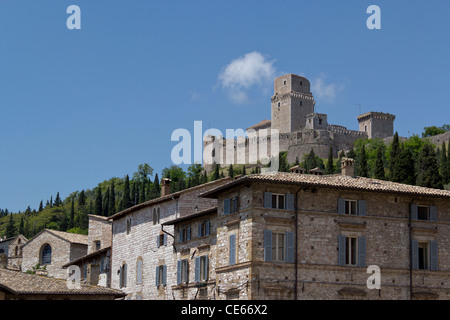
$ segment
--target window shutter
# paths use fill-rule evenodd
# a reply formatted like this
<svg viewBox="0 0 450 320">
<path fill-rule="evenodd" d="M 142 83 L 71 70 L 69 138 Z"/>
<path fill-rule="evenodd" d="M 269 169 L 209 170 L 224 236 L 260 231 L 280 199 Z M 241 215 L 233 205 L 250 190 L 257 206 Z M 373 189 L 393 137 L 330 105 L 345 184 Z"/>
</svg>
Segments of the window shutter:
<svg viewBox="0 0 450 320">
<path fill-rule="evenodd" d="M 233 212 L 237 212 L 238 210 L 237 211 L 238 205 L 238 197 L 235 197 L 233 203 Z"/>
<path fill-rule="evenodd" d="M 430 209 L 430 220 L 433 221 L 437 221 L 437 207 L 435 206 L 430 206 L 429 211 Z"/>
<path fill-rule="evenodd" d="M 163 286 L 166 286 L 167 284 L 167 265 L 164 265 L 162 266 L 163 270 L 162 275 L 163 277 L 162 282 Z"/>
<path fill-rule="evenodd" d="M 338 198 L 338 213 L 340 214 L 344 214 L 345 212 L 345 199 L 341 198 Z"/>
<path fill-rule="evenodd" d="M 180 228 L 179 231 L 179 242 L 182 242 L 183 241 L 182 236 L 182 230 L 184 229 Z"/>
<path fill-rule="evenodd" d="M 272 260 L 272 231 L 270 230 L 264 230 L 264 261 L 269 262 L 273 261 Z"/>
<path fill-rule="evenodd" d="M 366 200 L 359 200 L 358 203 L 358 215 L 362 216 L 366 216 Z"/>
<path fill-rule="evenodd" d="M 185 283 L 188 283 L 189 281 L 188 276 L 188 272 L 189 264 L 187 259 L 183 260 L 184 264 L 185 262 L 185 267 L 183 271 L 183 275 L 185 280 Z"/>
<path fill-rule="evenodd" d="M 123 286 L 126 287 L 127 287 L 127 264 L 124 264 L 123 269 L 124 270 L 123 273 L 124 271 L 123 276 L 124 276 L 123 279 Z"/>
<path fill-rule="evenodd" d="M 264 192 L 264 208 L 272 208 L 272 193 L 270 192 Z"/>
<path fill-rule="evenodd" d="M 438 270 L 438 245 L 437 241 L 430 241 L 430 270 Z"/>
<path fill-rule="evenodd" d="M 201 233 L 202 225 L 201 221 L 198 225 L 198 238 L 201 238 Z"/>
<path fill-rule="evenodd" d="M 286 232 L 286 262 L 291 263 L 295 262 L 294 261 L 294 232 Z"/>
<path fill-rule="evenodd" d="M 365 267 L 366 265 L 366 238 L 363 236 L 359 237 L 358 238 L 358 266 L 361 267 Z"/>
<path fill-rule="evenodd" d="M 137 277 L 136 282 L 137 280 L 137 284 L 141 284 L 142 282 L 142 260 L 138 260 L 137 265 Z"/>
<path fill-rule="evenodd" d="M 200 257 L 196 257 L 195 260 L 195 281 L 196 283 L 200 282 Z"/>
<path fill-rule="evenodd" d="M 230 212 L 230 200 L 231 199 L 227 198 L 225 199 L 224 200 L 224 214 L 229 214 Z"/>
<path fill-rule="evenodd" d="M 230 240 L 229 257 L 229 265 L 234 265 L 236 262 L 236 235 L 232 234 L 234 235 L 230 235 L 229 242 Z"/>
<path fill-rule="evenodd" d="M 412 262 L 412 268 L 414 269 L 418 269 L 419 264 L 418 249 L 418 240 L 412 240 L 411 246 Z"/>
<path fill-rule="evenodd" d="M 338 262 L 339 266 L 345 266 L 346 250 L 346 239 L 345 235 L 339 235 L 338 238 Z"/>
<path fill-rule="evenodd" d="M 210 234 L 210 221 L 207 221 L 205 225 L 205 236 L 209 236 Z"/>
<path fill-rule="evenodd" d="M 181 260 L 178 260 L 177 263 L 177 285 L 181 284 L 181 262 L 182 264 Z"/>
<path fill-rule="evenodd" d="M 157 265 L 156 270 L 155 285 L 158 286 L 160 282 L 159 281 L 159 270 L 160 266 L 158 266 Z"/>
<path fill-rule="evenodd" d="M 286 194 L 286 202 L 285 206 L 286 210 L 294 210 L 294 195 L 292 194 Z"/>
<path fill-rule="evenodd" d="M 163 241 L 165 242 L 162 244 L 166 246 L 167 244 L 167 234 L 164 234 L 163 237 Z"/>
<path fill-rule="evenodd" d="M 205 281 L 209 279 L 208 266 L 209 268 L 209 259 L 207 254 L 205 257 L 205 275 L 204 277 Z"/>
<path fill-rule="evenodd" d="M 160 246 L 160 237 L 158 234 L 156 238 L 157 242 L 157 248 L 161 247 Z"/>
<path fill-rule="evenodd" d="M 411 219 L 413 220 L 417 220 L 418 218 L 418 214 L 417 205 L 415 204 L 411 204 L 410 209 Z"/>
<path fill-rule="evenodd" d="M 122 288 L 123 286 L 123 267 L 122 265 L 119 269 L 120 273 L 119 271 L 119 288 Z"/>
<path fill-rule="evenodd" d="M 187 241 L 191 240 L 191 228 L 189 227 L 187 229 L 186 236 L 187 240 L 186 238 Z"/>
</svg>

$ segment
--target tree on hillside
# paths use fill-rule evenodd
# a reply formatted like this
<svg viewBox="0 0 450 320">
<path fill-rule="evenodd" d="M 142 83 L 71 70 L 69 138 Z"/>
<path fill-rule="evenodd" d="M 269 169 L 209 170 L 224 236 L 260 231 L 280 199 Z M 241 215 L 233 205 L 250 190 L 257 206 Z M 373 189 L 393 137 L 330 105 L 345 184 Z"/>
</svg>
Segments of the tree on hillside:
<svg viewBox="0 0 450 320">
<path fill-rule="evenodd" d="M 375 179 L 381 179 L 381 180 L 385 179 L 385 175 L 383 157 L 383 151 L 381 147 L 378 147 L 377 149 L 377 153 L 375 165 L 374 176 Z"/>
<path fill-rule="evenodd" d="M 134 172 L 133 175 L 133 180 L 138 181 L 146 181 L 148 180 L 148 176 L 152 176 L 153 174 L 154 169 L 147 163 L 143 163 L 145 164 L 140 164 L 139 163 L 137 172 Z"/>
<path fill-rule="evenodd" d="M 102 215 L 106 217 L 110 215 L 109 210 L 109 203 L 110 191 L 110 187 L 107 187 L 107 189 L 103 198 L 102 211 Z"/>
<path fill-rule="evenodd" d="M 99 185 L 96 189 L 95 203 L 94 212 L 95 215 L 100 215 L 100 217 L 103 213 L 102 206 L 102 195 L 100 186 Z"/>
<path fill-rule="evenodd" d="M 10 217 L 6 226 L 6 238 L 10 238 L 15 236 L 16 234 L 16 228 L 13 217 L 13 213 L 10 213 Z"/>
<path fill-rule="evenodd" d="M 86 204 L 86 197 L 84 189 L 79 193 L 78 198 L 78 206 L 80 207 L 84 207 Z"/>
<path fill-rule="evenodd" d="M 358 175 L 362 177 L 368 177 L 368 169 L 367 158 L 366 153 L 365 144 L 363 144 L 360 150 L 359 159 Z"/>
<path fill-rule="evenodd" d="M 55 207 L 62 205 L 62 201 L 60 197 L 59 193 L 58 191 L 54 202 L 54 206 L 57 206 Z"/>
<path fill-rule="evenodd" d="M 415 163 L 412 152 L 408 147 L 403 144 L 400 148 L 400 153 L 397 155 L 394 168 L 393 169 L 391 181 L 396 182 L 414 185 L 416 180 L 415 173 Z"/>
<path fill-rule="evenodd" d="M 124 210 L 130 207 L 131 207 L 130 190 L 130 184 L 129 177 L 130 176 L 126 175 L 123 192 L 121 204 L 121 210 Z"/>
<path fill-rule="evenodd" d="M 434 126 L 426 127 L 424 128 L 424 132 L 422 133 L 422 137 L 428 137 L 444 133 L 449 130 L 448 129 L 449 125 L 443 125 L 442 127 L 438 127 Z"/>
<path fill-rule="evenodd" d="M 112 215 L 116 213 L 115 198 L 115 189 L 114 180 L 112 180 L 110 191 L 109 201 L 108 206 L 109 207 L 108 210 L 109 215 Z"/>
<path fill-rule="evenodd" d="M 234 171 L 233 166 L 234 165 L 230 164 L 228 170 L 228 176 L 233 179 L 234 177 Z"/>
<path fill-rule="evenodd" d="M 439 189 L 443 188 L 442 180 L 439 174 L 439 168 L 435 152 L 433 147 L 429 142 L 423 145 L 418 161 L 419 161 L 419 172 L 417 180 L 417 184 L 424 187 L 434 188 Z"/>
<path fill-rule="evenodd" d="M 389 163 L 389 180 L 393 181 L 393 175 L 395 164 L 395 163 L 400 152 L 400 150 L 399 137 L 397 132 L 395 132 L 392 143 L 391 147 Z"/>
<path fill-rule="evenodd" d="M 214 167 L 213 180 L 218 180 L 220 177 L 220 168 L 219 164 L 215 163 L 214 162 Z"/>
<path fill-rule="evenodd" d="M 43 206 L 43 202 L 41 199 L 39 206 L 38 212 L 40 212 L 44 209 Z"/>
<path fill-rule="evenodd" d="M 316 155 L 315 154 L 313 149 L 312 147 L 310 153 L 304 156 L 303 166 L 306 170 L 306 172 L 317 167 Z"/>
<path fill-rule="evenodd" d="M 326 174 L 333 174 L 335 170 L 333 156 L 333 149 L 331 145 L 329 149 L 328 159 L 326 167 Z"/>
<path fill-rule="evenodd" d="M 448 161 L 449 161 L 447 155 L 446 146 L 444 141 L 442 144 L 442 145 L 439 164 L 440 172 L 442 179 L 443 183 L 446 184 L 450 182 L 449 180 Z"/>
<path fill-rule="evenodd" d="M 72 196 L 71 207 L 69 219 L 68 225 L 67 229 L 71 229 L 74 228 L 75 224 L 75 212 L 74 203 L 75 201 L 73 197 Z"/>
</svg>

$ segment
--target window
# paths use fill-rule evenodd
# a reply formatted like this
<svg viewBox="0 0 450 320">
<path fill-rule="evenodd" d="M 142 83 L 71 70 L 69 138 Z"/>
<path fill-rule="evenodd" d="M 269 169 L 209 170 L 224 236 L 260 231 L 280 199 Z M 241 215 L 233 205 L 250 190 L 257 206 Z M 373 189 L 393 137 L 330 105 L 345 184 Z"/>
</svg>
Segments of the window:
<svg viewBox="0 0 450 320">
<path fill-rule="evenodd" d="M 127 220 L 127 224 L 126 229 L 127 227 L 126 231 L 127 235 L 130 234 L 131 230 L 131 218 L 128 218 Z"/>
<path fill-rule="evenodd" d="M 285 198 L 284 194 L 272 194 L 272 208 L 277 209 L 284 209 L 284 204 Z"/>
<path fill-rule="evenodd" d="M 190 226 L 182 226 L 184 227 L 180 227 L 179 232 L 179 242 L 182 242 L 191 240 L 191 230 Z"/>
<path fill-rule="evenodd" d="M 264 208 L 277 209 L 294 210 L 294 195 L 292 194 L 274 194 L 270 192 L 264 192 Z"/>
<path fill-rule="evenodd" d="M 417 209 L 417 216 L 418 220 L 429 220 L 428 207 L 424 206 L 418 206 Z"/>
<path fill-rule="evenodd" d="M 319 125 L 322 125 L 322 119 L 319 119 Z"/>
<path fill-rule="evenodd" d="M 41 254 L 41 264 L 44 265 L 49 265 L 51 264 L 52 252 L 51 246 L 49 244 L 45 244 L 43 247 Z"/>
<path fill-rule="evenodd" d="M 272 257 L 273 261 L 284 261 L 285 259 L 284 252 L 285 254 L 285 237 L 284 233 L 272 233 Z"/>
<path fill-rule="evenodd" d="M 142 284 L 142 279 L 143 271 L 142 264 L 142 260 L 140 257 L 137 261 L 136 270 L 136 284 Z"/>
<path fill-rule="evenodd" d="M 278 108 L 280 108 L 281 104 L 281 102 L 278 102 Z"/>
<path fill-rule="evenodd" d="M 95 246 L 95 250 L 100 250 L 101 246 L 101 241 L 96 241 L 94 242 Z"/>
<path fill-rule="evenodd" d="M 299 106 L 302 106 L 302 100 L 299 101 Z"/>
<path fill-rule="evenodd" d="M 345 214 L 356 215 L 357 213 L 357 201 L 351 200 L 345 200 Z"/>
<path fill-rule="evenodd" d="M 205 255 L 204 256 L 196 257 L 195 260 L 195 282 L 203 282 L 208 280 L 208 257 L 209 256 Z"/>
<path fill-rule="evenodd" d="M 187 259 L 182 259 L 184 260 L 178 260 L 177 263 L 177 284 L 187 284 L 189 279 L 189 264 Z"/>
<path fill-rule="evenodd" d="M 119 282 L 119 286 L 120 288 L 128 286 L 127 285 L 127 264 L 125 263 L 123 263 L 119 271 L 119 277 L 120 275 Z"/>
<path fill-rule="evenodd" d="M 164 233 L 157 236 L 157 247 L 159 248 L 161 246 L 166 246 L 167 244 L 167 234 Z"/>
<path fill-rule="evenodd" d="M 161 285 L 166 286 L 167 282 L 167 267 L 166 265 L 156 266 L 156 279 L 155 283 L 157 287 Z"/>
<path fill-rule="evenodd" d="M 285 86 L 287 83 L 287 81 L 285 79 L 283 83 Z"/>
<path fill-rule="evenodd" d="M 338 264 L 341 266 L 354 266 L 365 267 L 366 263 L 366 238 L 363 236 L 351 236 L 339 235 L 338 240 Z"/>
<path fill-rule="evenodd" d="M 204 221 L 200 223 L 199 222 L 198 229 L 198 236 L 199 238 L 209 236 L 210 234 L 210 222 L 208 221 Z"/>
<path fill-rule="evenodd" d="M 412 259 L 413 269 L 426 270 L 438 270 L 438 246 L 437 241 L 426 241 L 412 240 Z"/>
<path fill-rule="evenodd" d="M 224 199 L 224 214 L 228 214 L 233 213 L 238 211 L 238 197 L 233 197 L 235 198 L 228 198 Z"/>
<path fill-rule="evenodd" d="M 159 224 L 160 222 L 160 208 L 158 207 L 159 208 L 154 208 L 153 211 L 153 225 Z"/>
<path fill-rule="evenodd" d="M 300 79 L 300 86 L 302 86 L 302 81 Z"/>
<path fill-rule="evenodd" d="M 283 232 L 268 230 L 264 230 L 264 261 L 269 262 L 275 261 L 278 262 L 283 262 L 294 263 L 294 232 L 286 231 L 288 232 Z"/>
</svg>

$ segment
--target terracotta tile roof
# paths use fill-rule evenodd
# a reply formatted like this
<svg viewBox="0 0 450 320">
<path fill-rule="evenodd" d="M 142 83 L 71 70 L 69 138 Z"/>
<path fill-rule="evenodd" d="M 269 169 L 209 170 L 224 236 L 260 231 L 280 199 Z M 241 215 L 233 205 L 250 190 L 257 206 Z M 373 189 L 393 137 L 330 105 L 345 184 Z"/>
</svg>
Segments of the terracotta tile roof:
<svg viewBox="0 0 450 320">
<path fill-rule="evenodd" d="M 217 207 L 212 207 L 205 210 L 187 215 L 179 218 L 175 219 L 162 223 L 162 225 L 173 225 L 181 222 L 186 221 L 200 217 L 213 213 L 217 213 Z"/>
<path fill-rule="evenodd" d="M 94 252 L 87 254 L 77 259 L 71 261 L 63 265 L 62 264 L 62 268 L 66 268 L 70 266 L 70 265 L 74 265 L 80 262 L 81 262 L 92 259 L 98 256 L 102 256 L 101 255 L 109 250 L 111 250 L 111 246 L 107 246 Z"/>
<path fill-rule="evenodd" d="M 86 235 L 71 233 L 60 231 L 53 230 L 49 229 L 44 229 L 41 231 L 23 245 L 24 248 L 27 245 L 31 242 L 42 233 L 47 232 L 63 240 L 67 241 L 71 243 L 87 245 L 88 243 L 88 236 Z"/>
<path fill-rule="evenodd" d="M 345 176 L 340 174 L 319 176 L 317 175 L 292 173 L 280 172 L 275 173 L 255 174 L 245 176 L 239 179 L 201 194 L 202 197 L 214 197 L 219 192 L 240 184 L 248 182 L 268 182 L 308 186 L 325 187 L 344 189 L 348 189 L 364 191 L 381 192 L 410 195 L 418 195 L 425 196 L 450 198 L 450 191 L 416 186 L 369 178 Z"/>
<path fill-rule="evenodd" d="M 25 294 L 48 295 L 60 294 L 61 295 L 112 295 L 116 297 L 122 297 L 126 295 L 123 292 L 118 290 L 97 286 L 81 284 L 81 289 L 69 289 L 66 284 L 66 280 L 53 278 L 4 269 L 0 269 L 0 290 L 4 290 L 17 295 Z"/>
</svg>

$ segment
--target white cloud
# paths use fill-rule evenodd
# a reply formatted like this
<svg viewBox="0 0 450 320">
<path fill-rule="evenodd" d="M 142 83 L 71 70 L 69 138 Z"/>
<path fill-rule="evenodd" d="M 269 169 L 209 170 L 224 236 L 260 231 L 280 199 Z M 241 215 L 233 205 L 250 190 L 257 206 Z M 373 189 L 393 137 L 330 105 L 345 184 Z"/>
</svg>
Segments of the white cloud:
<svg viewBox="0 0 450 320">
<path fill-rule="evenodd" d="M 320 74 L 312 83 L 311 89 L 314 96 L 319 100 L 333 101 L 336 97 L 336 93 L 343 90 L 344 88 L 344 84 L 329 83 L 327 84 L 325 83 L 326 75 L 324 74 Z"/>
<path fill-rule="evenodd" d="M 275 75 L 275 69 L 273 65 L 274 61 L 269 61 L 260 53 L 255 51 L 245 54 L 245 55 L 234 60 L 225 67 L 223 69 L 219 75 L 219 80 L 223 88 L 227 90 L 231 99 L 236 103 L 240 104 L 248 100 L 248 91 L 251 87 L 263 85 L 272 82 Z"/>
</svg>

